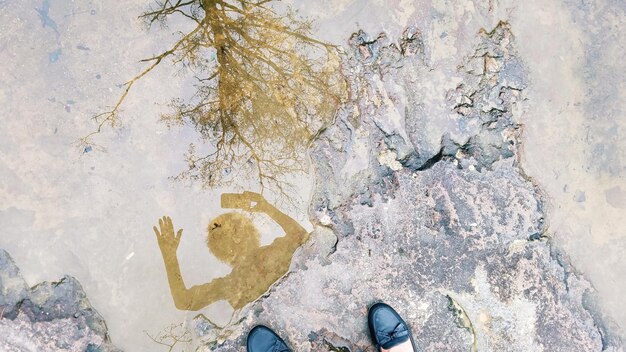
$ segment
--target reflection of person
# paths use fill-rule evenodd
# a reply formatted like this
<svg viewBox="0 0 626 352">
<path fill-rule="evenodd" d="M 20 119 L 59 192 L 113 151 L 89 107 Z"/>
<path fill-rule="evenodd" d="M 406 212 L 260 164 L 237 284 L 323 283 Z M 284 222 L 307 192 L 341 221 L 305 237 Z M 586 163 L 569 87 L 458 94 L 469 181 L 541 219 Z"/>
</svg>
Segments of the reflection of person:
<svg viewBox="0 0 626 352">
<path fill-rule="evenodd" d="M 409 326 L 393 308 L 384 303 L 377 303 L 369 308 L 368 317 L 368 325 L 371 338 L 376 348 L 376 351 L 383 352 L 416 352 L 417 350 Z M 247 339 L 247 352 L 292 352 L 286 342 L 271 329 L 262 325 L 258 325 L 249 332 Z"/>
<path fill-rule="evenodd" d="M 285 231 L 285 236 L 277 238 L 268 246 L 260 246 L 259 234 L 250 219 L 237 213 L 227 213 L 219 216 L 211 221 L 208 227 L 207 245 L 210 251 L 219 259 L 232 267 L 231 273 L 225 277 L 217 278 L 208 283 L 186 288 L 182 277 L 176 252 L 182 235 L 182 228 L 175 233 L 173 224 L 170 218 L 165 216 L 159 220 L 159 230 L 155 225 L 154 229 L 165 265 L 169 284 L 176 308 L 183 310 L 198 310 L 218 300 L 227 300 L 234 309 L 239 309 L 261 296 L 278 279 L 287 272 L 294 252 L 308 237 L 308 233 L 294 220 L 271 205 L 259 193 L 245 192 L 240 197 L 247 202 L 236 206 L 241 209 L 254 212 L 263 212 L 270 216 Z"/>
</svg>

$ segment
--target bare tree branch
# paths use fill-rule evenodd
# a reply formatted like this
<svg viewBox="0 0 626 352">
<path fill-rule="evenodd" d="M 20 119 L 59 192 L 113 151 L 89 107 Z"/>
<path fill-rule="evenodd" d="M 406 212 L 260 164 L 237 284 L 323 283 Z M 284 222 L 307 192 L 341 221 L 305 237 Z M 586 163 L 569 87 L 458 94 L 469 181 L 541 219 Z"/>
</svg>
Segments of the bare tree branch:
<svg viewBox="0 0 626 352">
<path fill-rule="evenodd" d="M 263 188 L 269 188 L 280 193 L 287 192 L 288 186 L 282 176 L 290 173 L 307 171 L 306 152 L 312 140 L 322 128 L 332 120 L 337 105 L 346 97 L 346 85 L 340 73 L 340 59 L 335 46 L 311 37 L 312 22 L 296 18 L 292 12 L 280 16 L 267 6 L 272 0 L 159 0 L 141 17 L 150 23 L 166 20 L 172 16 L 181 15 L 195 22 L 197 26 L 161 54 L 142 60 L 150 65 L 126 83 L 124 91 L 112 109 L 94 117 L 98 123 L 96 130 L 81 139 L 82 146 L 90 145 L 92 137 L 101 132 L 106 125 L 116 126 L 121 106 L 135 83 L 143 78 L 167 58 L 172 57 L 172 64 L 191 68 L 197 75 L 196 93 L 187 101 L 176 99 L 171 101 L 171 112 L 162 115 L 161 119 L 169 124 L 188 124 L 195 127 L 212 148 L 206 155 L 196 155 L 195 146 L 191 146 L 187 155 L 188 168 L 174 178 L 201 180 L 207 188 L 238 182 L 234 177 L 255 176 Z"/>
</svg>

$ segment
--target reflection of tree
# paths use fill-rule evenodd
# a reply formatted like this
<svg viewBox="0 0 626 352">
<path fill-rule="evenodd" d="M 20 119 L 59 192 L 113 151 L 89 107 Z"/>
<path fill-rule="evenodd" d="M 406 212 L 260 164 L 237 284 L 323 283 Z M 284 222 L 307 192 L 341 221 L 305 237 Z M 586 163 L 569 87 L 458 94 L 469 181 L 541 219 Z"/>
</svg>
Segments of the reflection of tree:
<svg viewBox="0 0 626 352">
<path fill-rule="evenodd" d="M 176 325 L 171 325 L 161 331 L 156 335 L 152 335 L 145 331 L 144 332 L 152 341 L 167 348 L 167 352 L 172 352 L 176 350 L 184 350 L 184 346 L 180 345 L 189 345 L 192 341 L 191 334 L 189 330 L 185 328 L 183 323 Z"/>
<path fill-rule="evenodd" d="M 81 141 L 86 145 L 91 144 L 91 137 L 107 125 L 114 125 L 118 122 L 120 107 L 133 85 L 167 58 L 173 59 L 174 64 L 189 68 L 196 74 L 197 82 L 194 96 L 189 101 L 173 100 L 171 112 L 162 116 L 163 121 L 172 124 L 191 124 L 210 142 L 212 149 L 207 153 L 199 155 L 192 144 L 188 158 L 189 169 L 179 177 L 199 178 L 209 187 L 233 182 L 233 174 L 226 172 L 234 165 L 248 165 L 248 171 L 258 175 L 262 185 L 280 187 L 279 175 L 302 170 L 304 151 L 316 132 L 330 120 L 345 88 L 339 72 L 339 60 L 334 47 L 310 37 L 311 22 L 297 18 L 292 12 L 281 16 L 266 6 L 273 0 L 159 0 L 142 17 L 149 23 L 163 22 L 174 16 L 184 16 L 195 23 L 195 27 L 168 49 L 160 54 L 144 60 L 150 66 L 126 83 L 124 92 L 111 110 L 96 116 L 99 123 L 98 129 Z"/>
</svg>

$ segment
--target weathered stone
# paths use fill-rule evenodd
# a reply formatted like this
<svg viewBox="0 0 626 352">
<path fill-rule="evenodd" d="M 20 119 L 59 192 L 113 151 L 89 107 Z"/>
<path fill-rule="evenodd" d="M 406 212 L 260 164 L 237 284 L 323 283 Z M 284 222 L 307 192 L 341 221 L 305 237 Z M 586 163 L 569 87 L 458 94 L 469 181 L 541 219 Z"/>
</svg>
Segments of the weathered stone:
<svg viewBox="0 0 626 352">
<path fill-rule="evenodd" d="M 119 351 L 110 342 L 105 322 L 98 312 L 90 304 L 80 284 L 72 277 L 66 276 L 57 282 L 43 282 L 29 289 L 18 269 L 6 251 L 0 249 L 0 287 L 2 291 L 0 297 L 0 305 L 3 312 L 0 319 L 0 351 L 96 351 L 100 352 Z"/>
<path fill-rule="evenodd" d="M 273 327 L 286 337 L 296 351 L 319 350 L 324 343 L 352 351 L 371 350 L 366 327 L 367 306 L 380 300 L 390 303 L 398 309 L 412 326 L 416 341 L 424 350 L 436 350 L 579 351 L 604 351 L 602 331 L 583 304 L 584 295 L 589 295 L 590 285 L 563 267 L 553 258 L 547 241 L 528 241 L 528 237 L 541 229 L 542 216 L 533 185 L 522 177 L 511 163 L 501 162 L 494 165 L 494 170 L 482 172 L 458 169 L 449 162 L 443 162 L 424 172 L 403 171 L 396 175 L 398 186 L 392 198 L 385 200 L 377 196 L 372 206 L 353 203 L 347 215 L 354 222 L 354 233 L 340 239 L 330 257 L 314 256 L 315 251 L 322 248 L 320 239 L 323 228 L 316 230 L 312 239 L 295 258 L 291 273 L 272 289 L 268 296 L 253 305 L 241 324 L 230 331 L 236 338 L 225 343 L 219 350 L 241 349 L 247 330 L 254 324 L 262 323 Z"/>
<path fill-rule="evenodd" d="M 22 301 L 28 294 L 28 286 L 20 274 L 19 270 L 7 252 L 0 250 L 0 318 L 16 319 L 17 313 L 18 303 Z"/>
<path fill-rule="evenodd" d="M 206 348 L 223 351 L 242 350 L 248 330 L 257 323 L 273 327 L 296 351 L 373 351 L 366 327 L 367 307 L 380 300 L 395 306 L 411 326 L 420 351 L 622 351 L 623 341 L 609 335 L 588 301 L 594 291 L 546 241 L 543 202 L 535 185 L 526 178 L 516 162 L 519 144 L 518 125 L 515 105 L 523 102 L 524 73 L 516 54 L 509 26 L 502 22 L 492 31 L 481 31 L 475 51 L 462 60 L 457 73 L 437 78 L 437 73 L 428 73 L 420 59 L 419 44 L 405 56 L 406 38 L 398 45 L 388 42 L 384 34 L 371 41 L 364 32 L 353 35 L 346 70 L 355 99 L 340 111 L 336 120 L 313 145 L 312 154 L 318 181 L 309 213 L 316 227 L 310 239 L 294 257 L 290 272 L 263 297 L 243 310 L 232 326 L 200 332 Z M 393 151 L 402 169 L 388 159 Z M 418 44 L 421 38 L 416 34 L 410 40 Z"/>
</svg>

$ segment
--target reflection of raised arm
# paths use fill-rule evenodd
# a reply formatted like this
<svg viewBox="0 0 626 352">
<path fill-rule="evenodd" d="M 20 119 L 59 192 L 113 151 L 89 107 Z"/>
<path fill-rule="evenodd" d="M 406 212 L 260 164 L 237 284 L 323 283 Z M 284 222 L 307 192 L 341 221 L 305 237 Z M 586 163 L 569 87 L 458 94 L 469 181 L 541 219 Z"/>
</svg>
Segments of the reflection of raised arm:
<svg viewBox="0 0 626 352">
<path fill-rule="evenodd" d="M 270 204 L 260 194 L 252 192 L 244 192 L 250 199 L 252 201 L 256 202 L 256 205 L 250 208 L 249 211 L 264 212 L 269 216 L 279 225 L 283 228 L 287 236 L 297 235 L 303 242 L 307 237 L 307 232 L 299 223 Z"/>
<path fill-rule="evenodd" d="M 160 231 L 156 226 L 152 227 L 156 235 L 166 269 L 167 277 L 171 292 L 176 308 L 183 310 L 198 310 L 220 299 L 224 299 L 224 284 L 214 280 L 207 284 L 193 287 L 189 289 L 185 287 L 176 253 L 182 234 L 182 228 L 175 235 L 173 225 L 170 218 L 164 216 L 159 222 Z"/>
</svg>

